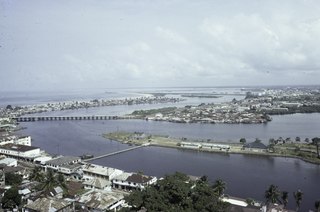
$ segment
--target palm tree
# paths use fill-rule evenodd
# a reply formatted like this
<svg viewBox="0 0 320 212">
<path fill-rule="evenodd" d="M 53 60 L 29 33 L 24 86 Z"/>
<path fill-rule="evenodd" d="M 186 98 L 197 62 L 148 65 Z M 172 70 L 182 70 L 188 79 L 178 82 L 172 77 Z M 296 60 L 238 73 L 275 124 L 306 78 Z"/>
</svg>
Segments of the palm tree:
<svg viewBox="0 0 320 212">
<path fill-rule="evenodd" d="M 219 179 L 217 180 L 216 180 L 213 186 L 213 188 L 217 193 L 220 197 L 223 193 L 226 187 L 226 183 L 220 179 Z"/>
<path fill-rule="evenodd" d="M 297 211 L 299 211 L 302 199 L 303 194 L 299 188 L 297 191 L 293 193 L 293 195 L 295 199 L 297 207 Z"/>
<path fill-rule="evenodd" d="M 279 202 L 279 197 L 280 191 L 279 193 L 278 187 L 272 184 L 272 185 L 269 186 L 268 190 L 265 191 L 265 197 L 267 201 L 267 203 L 269 202 L 274 203 Z"/>
<path fill-rule="evenodd" d="M 29 179 L 35 181 L 39 182 L 43 182 L 44 178 L 43 172 L 42 171 L 40 167 L 36 166 L 32 171 L 29 177 Z"/>
<path fill-rule="evenodd" d="M 281 197 L 284 207 L 285 208 L 286 208 L 288 201 L 288 192 L 287 191 L 283 191 Z"/>
<path fill-rule="evenodd" d="M 59 184 L 58 183 L 58 182 L 53 171 L 50 168 L 47 172 L 46 177 L 45 175 L 45 180 L 43 181 L 42 188 L 43 190 L 48 191 L 52 189 Z"/>
<path fill-rule="evenodd" d="M 314 212 L 320 212 L 320 200 L 317 200 L 315 203 L 315 207 L 316 211 Z"/>
</svg>

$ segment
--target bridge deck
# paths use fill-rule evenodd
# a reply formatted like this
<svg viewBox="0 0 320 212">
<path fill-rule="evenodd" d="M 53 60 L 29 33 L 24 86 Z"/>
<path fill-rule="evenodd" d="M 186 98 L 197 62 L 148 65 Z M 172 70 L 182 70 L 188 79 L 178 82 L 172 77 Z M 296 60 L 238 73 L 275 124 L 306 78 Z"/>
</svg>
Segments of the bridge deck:
<svg viewBox="0 0 320 212">
<path fill-rule="evenodd" d="M 84 161 L 86 162 L 95 160 L 100 159 L 102 158 L 111 156 L 122 153 L 133 150 L 147 146 L 149 146 L 149 143 L 145 143 L 145 144 L 140 145 L 142 146 L 137 146 L 122 150 L 111 153 L 109 153 L 102 155 L 87 159 L 83 160 Z"/>
</svg>

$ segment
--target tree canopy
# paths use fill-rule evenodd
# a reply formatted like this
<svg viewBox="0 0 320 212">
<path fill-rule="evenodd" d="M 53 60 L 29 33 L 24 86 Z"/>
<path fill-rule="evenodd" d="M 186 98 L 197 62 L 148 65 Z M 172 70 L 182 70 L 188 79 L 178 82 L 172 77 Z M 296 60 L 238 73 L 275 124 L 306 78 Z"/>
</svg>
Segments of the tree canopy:
<svg viewBox="0 0 320 212">
<path fill-rule="evenodd" d="M 191 181 L 187 175 L 178 172 L 172 175 L 167 175 L 163 180 L 159 180 L 157 184 L 148 187 L 142 191 L 134 191 L 125 199 L 132 208 L 123 209 L 123 211 L 136 211 L 145 208 L 149 211 L 218 211 L 225 211 L 228 204 L 220 201 L 218 193 L 208 182 L 206 176 L 197 181 Z"/>
</svg>

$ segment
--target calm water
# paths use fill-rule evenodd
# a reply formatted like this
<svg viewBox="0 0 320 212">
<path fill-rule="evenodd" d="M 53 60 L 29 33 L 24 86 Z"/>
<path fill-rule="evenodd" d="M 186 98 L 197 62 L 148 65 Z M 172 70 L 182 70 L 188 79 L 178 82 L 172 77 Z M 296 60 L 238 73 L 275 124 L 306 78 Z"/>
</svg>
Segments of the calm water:
<svg viewBox="0 0 320 212">
<path fill-rule="evenodd" d="M 192 151 L 184 151 L 173 149 L 153 147 L 148 147 L 98 160 L 94 163 L 118 168 L 128 171 L 142 171 L 146 174 L 160 176 L 177 171 L 195 175 L 207 175 L 213 181 L 218 178 L 225 180 L 228 185 L 227 194 L 245 197 L 251 197 L 263 200 L 264 191 L 271 183 L 279 185 L 281 189 L 288 191 L 291 195 L 293 191 L 300 188 L 305 192 L 303 204 L 304 209 L 312 208 L 314 201 L 320 197 L 320 167 L 296 159 L 276 158 L 253 156 L 200 153 Z M 155 134 L 169 135 L 173 137 L 184 137 L 202 139 L 214 139 L 224 141 L 238 141 L 241 136 L 250 140 L 258 137 L 267 141 L 269 137 L 291 137 L 300 136 L 301 138 L 318 136 L 318 130 L 320 126 L 320 114 L 296 114 L 284 116 L 275 116 L 272 122 L 265 125 L 236 125 L 218 124 L 214 125 L 198 124 L 182 124 L 133 120 L 89 121 L 32 122 L 28 123 L 21 123 L 28 128 L 19 133 L 32 135 L 33 145 L 38 146 L 52 154 L 79 155 L 87 153 L 98 155 L 127 148 L 129 146 L 102 138 L 101 133 L 122 130 L 134 132 L 139 131 Z M 295 202 L 292 197 L 291 203 Z"/>
<path fill-rule="evenodd" d="M 279 185 L 280 189 L 288 191 L 290 195 L 289 204 L 290 208 L 295 208 L 292 192 L 300 188 L 304 193 L 302 211 L 313 208 L 314 201 L 320 198 L 320 166 L 306 163 L 296 159 L 263 157 L 232 154 L 213 154 L 156 147 L 147 147 L 94 161 L 98 164 L 122 169 L 128 171 L 142 171 L 146 174 L 160 176 L 178 171 L 193 175 L 207 175 L 211 181 L 221 178 L 227 182 L 227 189 L 226 193 L 244 198 L 249 197 L 263 200 L 264 192 L 270 184 Z M 31 135 L 33 139 L 33 145 L 38 146 L 52 154 L 74 155 L 91 154 L 98 155 L 123 149 L 128 148 L 126 145 L 105 139 L 101 136 L 102 133 L 120 130 L 133 132 L 140 131 L 152 134 L 167 135 L 178 138 L 185 137 L 192 139 L 208 139 L 225 142 L 232 141 L 238 142 L 241 137 L 245 137 L 248 141 L 252 141 L 256 138 L 261 138 L 266 144 L 270 137 L 276 138 L 281 136 L 294 138 L 299 135 L 302 139 L 319 136 L 320 122 L 320 114 L 297 114 L 282 116 L 273 116 L 273 121 L 266 124 L 249 125 L 235 124 L 183 124 L 134 120 L 86 121 L 57 121 L 20 123 L 28 129 L 17 132 L 26 135 Z M 61 94 L 34 94 L 4 95 L 0 93 L 0 106 L 9 104 L 16 105 L 26 105 L 69 100 L 86 100 L 96 98 L 119 98 L 143 96 L 153 92 L 174 93 L 182 92 L 189 93 L 230 93 L 239 92 L 238 88 L 177 88 L 175 89 L 146 89 L 142 92 L 134 89 L 80 92 Z M 201 98 L 186 98 L 186 101 L 174 104 L 141 105 L 106 107 L 69 111 L 59 111 L 40 115 L 119 115 L 126 114 L 138 109 L 147 109 L 168 106 L 174 106 L 197 105 L 203 103 L 228 101 L 234 98 L 239 99 L 244 97 L 227 95 L 217 99 Z"/>
</svg>

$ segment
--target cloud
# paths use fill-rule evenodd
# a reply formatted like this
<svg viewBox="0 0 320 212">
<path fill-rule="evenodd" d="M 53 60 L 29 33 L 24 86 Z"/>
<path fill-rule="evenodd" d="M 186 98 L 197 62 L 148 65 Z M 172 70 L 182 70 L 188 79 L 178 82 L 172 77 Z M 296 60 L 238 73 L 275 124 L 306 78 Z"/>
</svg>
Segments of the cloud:
<svg viewBox="0 0 320 212">
<path fill-rule="evenodd" d="M 187 39 L 183 37 L 183 36 L 176 32 L 175 32 L 172 30 L 158 26 L 157 26 L 155 30 L 156 30 L 157 35 L 162 38 L 165 39 L 170 42 L 180 44 L 186 44 L 188 43 Z"/>
<path fill-rule="evenodd" d="M 0 14 L 6 14 L 0 18 L 1 33 L 0 38 L 0 82 L 6 89 L 24 89 L 37 84 L 37 88 L 60 87 L 81 87 L 156 86 L 213 85 L 246 85 L 288 83 L 311 84 L 317 83 L 320 76 L 320 14 L 320 2 L 316 0 L 284 0 L 280 2 L 276 0 L 253 2 L 249 0 L 238 1 L 202 0 L 204 1 L 180 0 L 165 1 L 159 0 L 151 1 L 147 0 L 131 1 L 124 0 L 114 1 L 100 1 L 70 0 L 67 5 L 60 1 L 38 0 L 9 2 L 1 0 Z M 28 83 L 24 80 L 28 76 Z"/>
</svg>

